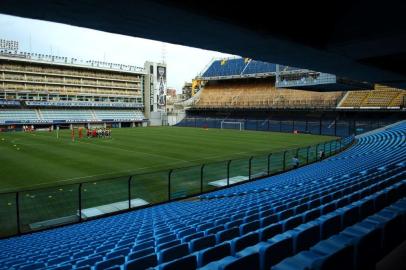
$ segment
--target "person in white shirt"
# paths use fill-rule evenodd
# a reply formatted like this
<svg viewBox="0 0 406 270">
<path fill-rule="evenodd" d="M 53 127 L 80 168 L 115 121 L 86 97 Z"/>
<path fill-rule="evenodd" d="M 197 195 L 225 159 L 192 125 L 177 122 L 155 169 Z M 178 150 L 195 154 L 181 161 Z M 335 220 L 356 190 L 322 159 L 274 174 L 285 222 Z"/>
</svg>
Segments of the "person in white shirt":
<svg viewBox="0 0 406 270">
<path fill-rule="evenodd" d="M 293 166 L 295 169 L 299 167 L 299 160 L 297 156 L 294 156 L 292 159 Z"/>
</svg>

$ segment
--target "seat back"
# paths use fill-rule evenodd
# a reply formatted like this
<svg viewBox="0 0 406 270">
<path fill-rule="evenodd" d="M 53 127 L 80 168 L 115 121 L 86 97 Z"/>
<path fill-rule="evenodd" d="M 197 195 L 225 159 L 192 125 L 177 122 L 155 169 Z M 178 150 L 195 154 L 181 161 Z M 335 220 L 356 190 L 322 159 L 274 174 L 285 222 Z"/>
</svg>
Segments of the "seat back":
<svg viewBox="0 0 406 270">
<path fill-rule="evenodd" d="M 166 262 L 185 256 L 189 254 L 189 250 L 187 242 L 183 244 L 180 244 L 163 250 L 158 253 L 158 260 L 159 264 Z"/>
<path fill-rule="evenodd" d="M 155 267 L 157 264 L 158 263 L 156 254 L 149 254 L 149 255 L 129 261 L 128 262 L 124 264 L 124 270 L 144 270 L 153 267 Z"/>
<path fill-rule="evenodd" d="M 211 248 L 206 249 L 199 252 L 198 262 L 198 266 L 201 267 L 213 261 L 215 261 L 230 255 L 231 253 L 231 247 L 229 243 L 223 243 L 218 245 Z"/>
</svg>

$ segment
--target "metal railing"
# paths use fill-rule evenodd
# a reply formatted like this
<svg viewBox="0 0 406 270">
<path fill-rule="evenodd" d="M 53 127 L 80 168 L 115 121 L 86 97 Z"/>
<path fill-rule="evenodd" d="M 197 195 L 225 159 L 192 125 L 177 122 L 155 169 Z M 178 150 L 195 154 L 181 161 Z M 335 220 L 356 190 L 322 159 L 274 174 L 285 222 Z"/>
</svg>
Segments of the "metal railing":
<svg viewBox="0 0 406 270">
<path fill-rule="evenodd" d="M 236 159 L 201 164 L 196 166 L 192 166 L 140 174 L 134 174 L 116 178 L 61 185 L 44 188 L 5 193 L 0 193 L 0 238 L 7 237 L 79 222 L 115 213 L 181 199 L 194 197 L 201 194 L 266 177 L 289 170 L 294 168 L 293 157 L 298 157 L 300 167 L 320 160 L 320 151 L 325 153 L 326 158 L 347 148 L 354 140 L 354 136 L 350 136 L 300 148 Z"/>
</svg>

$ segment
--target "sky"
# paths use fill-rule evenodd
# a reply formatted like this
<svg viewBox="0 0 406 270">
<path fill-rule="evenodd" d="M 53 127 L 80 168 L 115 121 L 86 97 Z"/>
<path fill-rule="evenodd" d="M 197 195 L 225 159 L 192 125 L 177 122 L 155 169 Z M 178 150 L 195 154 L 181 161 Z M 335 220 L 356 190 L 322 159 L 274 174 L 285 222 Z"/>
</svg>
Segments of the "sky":
<svg viewBox="0 0 406 270">
<path fill-rule="evenodd" d="M 143 66 L 145 61 L 150 61 L 161 62 L 164 54 L 167 67 L 167 86 L 176 89 L 179 94 L 184 83 L 189 82 L 205 68 L 213 58 L 229 57 L 230 55 L 222 53 L 145 39 L 120 35 L 57 23 L 35 20 L 0 14 L 0 39 L 14 40 L 19 42 L 19 50 L 27 52 L 47 54 L 66 57 L 71 57 L 84 60 L 94 60 L 128 65 Z"/>
</svg>

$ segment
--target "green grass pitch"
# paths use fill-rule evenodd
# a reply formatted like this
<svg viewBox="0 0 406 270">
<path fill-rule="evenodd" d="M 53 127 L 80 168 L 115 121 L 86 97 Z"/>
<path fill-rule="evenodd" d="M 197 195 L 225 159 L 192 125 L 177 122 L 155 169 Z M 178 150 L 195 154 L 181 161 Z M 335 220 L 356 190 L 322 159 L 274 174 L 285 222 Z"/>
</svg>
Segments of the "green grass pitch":
<svg viewBox="0 0 406 270">
<path fill-rule="evenodd" d="M 267 155 L 288 149 L 287 162 L 296 153 L 295 149 L 332 140 L 334 137 L 301 134 L 293 134 L 268 132 L 169 127 L 148 127 L 150 128 L 116 129 L 112 130 L 112 139 L 86 138 L 72 142 L 68 130 L 61 130 L 58 140 L 55 132 L 13 133 L 0 133 L 0 193 L 27 190 L 33 190 L 20 192 L 20 200 L 22 226 L 39 221 L 77 214 L 79 182 L 86 182 L 82 187 L 82 207 L 86 208 L 119 201 L 125 201 L 128 197 L 128 183 L 129 175 L 133 175 L 131 182 L 131 198 L 141 198 L 153 203 L 167 200 L 168 187 L 167 182 L 169 168 L 174 170 L 171 176 L 172 186 L 171 191 L 175 194 L 179 191 L 189 195 L 200 191 L 200 165 L 204 163 L 204 191 L 213 189 L 208 182 L 226 178 L 227 160 L 232 160 L 230 167 L 230 177 L 248 174 L 248 157 L 253 156 L 252 165 L 252 175 L 261 175 L 267 167 Z M 15 193 L 0 195 L 0 221 L 0 225 L 9 220 L 15 211 Z M 272 154 L 271 165 L 273 172 L 281 169 L 282 154 Z M 313 146 L 310 151 L 310 161 L 314 160 L 317 151 Z M 304 149 L 299 152 L 302 164 L 307 154 Z M 12 223 L 9 230 L 14 228 Z"/>
</svg>

